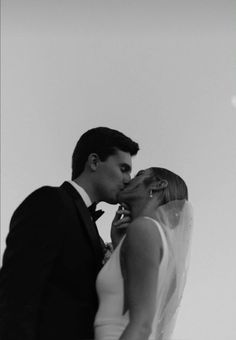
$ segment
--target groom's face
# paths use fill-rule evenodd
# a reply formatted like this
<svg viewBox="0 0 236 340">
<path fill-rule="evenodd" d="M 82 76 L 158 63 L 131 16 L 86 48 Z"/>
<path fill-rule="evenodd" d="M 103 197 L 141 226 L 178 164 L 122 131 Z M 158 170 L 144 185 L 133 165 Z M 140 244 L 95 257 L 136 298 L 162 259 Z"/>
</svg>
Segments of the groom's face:
<svg viewBox="0 0 236 340">
<path fill-rule="evenodd" d="M 130 181 L 131 177 L 131 173 L 132 165 L 131 156 L 129 153 L 121 151 L 122 150 L 118 150 L 115 154 L 110 156 L 104 161 L 100 161 L 97 170 L 97 189 L 100 200 L 112 204 L 118 204 L 118 198 L 119 194 L 125 187 Z"/>
<path fill-rule="evenodd" d="M 119 198 L 120 201 L 128 204 L 133 201 L 141 200 L 148 196 L 149 190 L 149 186 L 155 181 L 153 175 L 152 170 L 149 168 L 145 170 L 140 170 L 137 174 L 130 182 L 128 186 L 120 193 Z"/>
</svg>

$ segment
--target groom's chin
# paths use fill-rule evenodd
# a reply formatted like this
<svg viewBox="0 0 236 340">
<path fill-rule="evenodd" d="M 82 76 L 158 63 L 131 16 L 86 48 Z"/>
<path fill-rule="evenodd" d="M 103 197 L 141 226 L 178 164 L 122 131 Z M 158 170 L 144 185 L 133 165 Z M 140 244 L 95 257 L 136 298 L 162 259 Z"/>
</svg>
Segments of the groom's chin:
<svg viewBox="0 0 236 340">
<path fill-rule="evenodd" d="M 121 192 L 118 196 L 117 202 L 118 201 L 117 203 L 119 204 L 126 203 L 126 201 L 124 195 L 123 196 Z"/>
<path fill-rule="evenodd" d="M 111 197 L 105 201 L 107 203 L 113 205 L 119 204 L 119 200 L 118 196 L 112 198 Z"/>
<path fill-rule="evenodd" d="M 117 202 L 119 205 L 122 201 L 122 195 L 120 192 L 117 196 Z"/>
</svg>

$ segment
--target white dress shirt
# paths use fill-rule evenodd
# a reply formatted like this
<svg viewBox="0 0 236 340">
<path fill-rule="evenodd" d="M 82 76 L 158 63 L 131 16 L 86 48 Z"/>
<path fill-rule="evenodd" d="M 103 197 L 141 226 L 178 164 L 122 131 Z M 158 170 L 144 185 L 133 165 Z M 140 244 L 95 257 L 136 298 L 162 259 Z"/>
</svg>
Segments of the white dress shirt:
<svg viewBox="0 0 236 340">
<path fill-rule="evenodd" d="M 80 186 L 75 182 L 71 180 L 69 181 L 68 182 L 75 188 L 82 198 L 87 208 L 88 207 L 92 204 L 92 202 L 89 196 L 85 190 L 85 189 Z"/>
</svg>

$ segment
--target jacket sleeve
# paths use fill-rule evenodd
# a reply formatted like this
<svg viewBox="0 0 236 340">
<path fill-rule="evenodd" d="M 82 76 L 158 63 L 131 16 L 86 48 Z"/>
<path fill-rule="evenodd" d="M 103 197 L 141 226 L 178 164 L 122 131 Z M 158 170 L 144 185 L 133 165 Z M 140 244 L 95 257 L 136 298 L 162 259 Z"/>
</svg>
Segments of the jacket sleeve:
<svg viewBox="0 0 236 340">
<path fill-rule="evenodd" d="M 0 273 L 0 340 L 35 340 L 37 335 L 37 326 L 39 318 L 39 307 L 45 285 L 61 248 L 63 239 L 61 223 L 63 218 L 59 200 L 54 189 L 47 187 L 43 187 L 32 194 L 20 205 L 13 215 L 10 225 L 10 229 L 6 243 L 6 248 L 3 259 L 3 264 Z"/>
</svg>

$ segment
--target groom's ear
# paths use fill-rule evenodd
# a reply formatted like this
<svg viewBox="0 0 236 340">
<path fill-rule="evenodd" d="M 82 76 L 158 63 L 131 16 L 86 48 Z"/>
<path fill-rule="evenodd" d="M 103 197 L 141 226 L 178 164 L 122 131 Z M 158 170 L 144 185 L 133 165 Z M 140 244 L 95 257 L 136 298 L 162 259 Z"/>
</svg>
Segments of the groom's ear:
<svg viewBox="0 0 236 340">
<path fill-rule="evenodd" d="M 88 162 L 87 160 L 89 168 L 93 171 L 96 171 L 97 169 L 98 164 L 100 161 L 100 160 L 99 156 L 95 153 L 91 153 L 88 157 Z"/>
<path fill-rule="evenodd" d="M 155 191 L 159 191 L 164 189 L 168 187 L 168 181 L 166 180 L 160 180 L 154 184 L 152 190 Z"/>
</svg>

